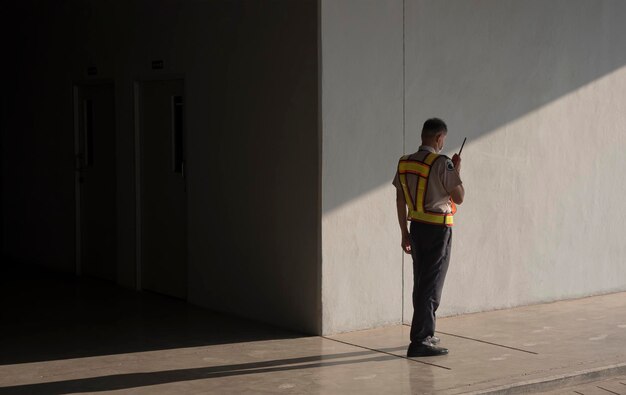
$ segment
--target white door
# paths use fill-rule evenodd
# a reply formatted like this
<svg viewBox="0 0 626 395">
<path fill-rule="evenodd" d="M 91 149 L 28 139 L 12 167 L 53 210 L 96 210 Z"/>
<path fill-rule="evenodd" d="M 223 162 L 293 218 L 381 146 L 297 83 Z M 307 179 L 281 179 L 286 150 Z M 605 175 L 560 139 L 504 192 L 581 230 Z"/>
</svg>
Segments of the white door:
<svg viewBox="0 0 626 395">
<path fill-rule="evenodd" d="M 139 83 L 139 104 L 140 178 L 141 266 L 141 288 L 184 299 L 187 297 L 187 254 L 186 219 L 187 213 L 184 159 L 184 109 L 183 80 L 159 80 Z"/>
<path fill-rule="evenodd" d="M 115 281 L 117 272 L 116 255 L 116 144 L 115 100 L 113 84 L 98 84 L 75 86 L 75 108 L 76 136 L 75 147 L 77 171 L 77 257 L 79 274 Z"/>
</svg>

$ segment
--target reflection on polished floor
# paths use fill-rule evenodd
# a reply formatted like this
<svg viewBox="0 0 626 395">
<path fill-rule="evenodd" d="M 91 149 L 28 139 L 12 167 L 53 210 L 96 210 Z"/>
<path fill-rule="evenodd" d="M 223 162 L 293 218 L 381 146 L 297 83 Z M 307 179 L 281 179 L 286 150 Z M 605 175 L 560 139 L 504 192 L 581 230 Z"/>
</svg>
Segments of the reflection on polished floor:
<svg viewBox="0 0 626 395">
<path fill-rule="evenodd" d="M 3 276 L 2 293 L 2 318 L 0 344 L 0 394 L 57 394 L 98 392 L 160 394 L 294 393 L 302 394 L 463 393 L 481 391 L 548 390 L 590 377 L 626 372 L 626 294 L 615 294 L 577 300 L 441 319 L 438 324 L 442 343 L 452 351 L 449 356 L 411 359 L 404 358 L 409 328 L 401 325 L 324 337 L 302 335 L 247 321 L 212 313 L 177 300 L 147 293 L 138 293 L 93 280 L 78 280 L 72 277 L 43 272 L 25 282 L 15 280 L 19 275 Z"/>
</svg>

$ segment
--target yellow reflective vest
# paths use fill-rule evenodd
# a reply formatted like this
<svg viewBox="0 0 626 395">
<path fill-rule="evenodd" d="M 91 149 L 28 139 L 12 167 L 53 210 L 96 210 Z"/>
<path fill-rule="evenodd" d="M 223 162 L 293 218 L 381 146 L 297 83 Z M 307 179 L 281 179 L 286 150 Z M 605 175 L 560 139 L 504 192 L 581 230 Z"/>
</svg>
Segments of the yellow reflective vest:
<svg viewBox="0 0 626 395">
<path fill-rule="evenodd" d="M 452 212 L 447 214 L 426 211 L 424 207 L 425 199 L 431 167 L 439 155 L 434 153 L 429 153 L 423 161 L 409 160 L 409 155 L 403 156 L 400 160 L 398 166 L 398 172 L 399 178 L 403 191 L 406 203 L 408 207 L 408 220 L 415 221 L 431 224 L 449 226 L 453 226 L 453 216 L 456 211 L 456 205 L 451 200 Z M 417 175 L 418 179 L 416 191 L 411 191 L 407 179 L 407 174 Z"/>
</svg>

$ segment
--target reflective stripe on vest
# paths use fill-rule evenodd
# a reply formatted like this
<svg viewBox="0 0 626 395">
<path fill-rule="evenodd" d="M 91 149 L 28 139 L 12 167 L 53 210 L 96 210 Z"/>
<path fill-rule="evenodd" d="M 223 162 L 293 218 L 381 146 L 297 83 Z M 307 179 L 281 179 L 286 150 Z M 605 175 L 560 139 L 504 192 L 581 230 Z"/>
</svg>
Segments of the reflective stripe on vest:
<svg viewBox="0 0 626 395">
<path fill-rule="evenodd" d="M 440 156 L 434 153 L 429 153 L 423 161 L 418 161 L 410 160 L 408 155 L 401 158 L 398 165 L 398 172 L 406 203 L 409 209 L 408 216 L 408 220 L 448 226 L 453 226 L 453 215 L 456 211 L 455 203 L 451 201 L 452 213 L 448 214 L 438 213 L 426 211 L 424 207 L 426 191 L 432 163 Z M 413 199 L 407 180 L 407 174 L 415 174 L 418 178 L 417 187 L 415 199 Z"/>
</svg>

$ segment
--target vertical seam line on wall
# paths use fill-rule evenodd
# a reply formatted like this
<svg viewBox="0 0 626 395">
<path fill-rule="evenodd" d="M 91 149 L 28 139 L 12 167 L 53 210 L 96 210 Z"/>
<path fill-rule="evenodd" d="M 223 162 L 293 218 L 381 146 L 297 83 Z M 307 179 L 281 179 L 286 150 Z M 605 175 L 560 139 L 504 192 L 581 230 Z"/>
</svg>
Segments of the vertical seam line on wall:
<svg viewBox="0 0 626 395">
<path fill-rule="evenodd" d="M 406 62 L 405 47 L 405 4 L 406 0 L 402 0 L 402 121 L 403 143 L 403 156 L 405 153 L 405 112 L 406 108 L 405 79 L 405 66 Z M 401 253 L 402 259 L 402 263 L 401 270 L 402 268 L 401 282 L 402 280 L 401 289 L 401 322 L 404 323 L 404 296 L 405 292 L 404 288 L 405 282 L 404 276 L 405 270 L 405 255 L 403 251 Z"/>
<path fill-rule="evenodd" d="M 402 121 L 403 143 L 403 156 L 406 150 L 405 143 L 405 112 L 406 108 L 405 79 L 406 58 L 405 51 L 405 4 L 406 0 L 402 0 L 402 62 Z"/>
<path fill-rule="evenodd" d="M 317 334 L 323 334 L 324 330 L 323 301 L 323 262 L 322 229 L 323 207 L 323 112 L 323 91 L 322 26 L 322 1 L 318 0 L 316 9 L 317 13 L 317 33 L 316 37 L 317 41 L 317 68 L 316 72 L 317 78 L 317 127 L 318 137 L 317 141 L 318 145 L 318 182 L 317 189 L 318 193 L 317 234 L 318 241 L 317 246 L 317 294 L 316 319 L 317 317 L 316 328 Z"/>
</svg>

